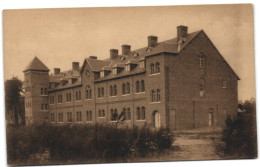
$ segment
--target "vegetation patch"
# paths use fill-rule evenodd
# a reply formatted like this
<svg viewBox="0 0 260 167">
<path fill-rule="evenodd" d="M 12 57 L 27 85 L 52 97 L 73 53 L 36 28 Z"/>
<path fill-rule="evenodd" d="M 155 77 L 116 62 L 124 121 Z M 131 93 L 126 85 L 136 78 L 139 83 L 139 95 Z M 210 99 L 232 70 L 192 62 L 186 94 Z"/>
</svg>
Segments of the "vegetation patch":
<svg viewBox="0 0 260 167">
<path fill-rule="evenodd" d="M 79 163 L 82 162 L 110 162 L 123 161 L 131 157 L 145 157 L 149 155 L 160 153 L 167 149 L 171 148 L 173 140 L 173 136 L 168 129 L 164 129 L 154 130 L 147 127 L 140 128 L 136 127 L 132 128 L 118 128 L 114 126 L 104 126 L 100 125 L 90 126 L 59 126 L 44 125 L 40 126 L 7 126 L 7 148 L 8 164 L 12 165 L 25 164 L 37 165 L 49 162 L 49 164 L 58 164 L 56 162 L 64 162 L 69 163 L 70 161 Z"/>
<path fill-rule="evenodd" d="M 255 100 L 253 99 L 249 101 L 246 101 L 242 104 L 239 105 L 240 109 L 244 112 L 239 113 L 236 117 L 232 118 L 228 115 L 225 121 L 225 126 L 223 129 L 222 133 L 222 137 L 219 142 L 216 146 L 217 153 L 226 159 L 238 159 L 245 158 L 247 159 L 252 158 L 256 158 L 257 156 L 257 141 L 256 118 L 256 109 Z"/>
</svg>

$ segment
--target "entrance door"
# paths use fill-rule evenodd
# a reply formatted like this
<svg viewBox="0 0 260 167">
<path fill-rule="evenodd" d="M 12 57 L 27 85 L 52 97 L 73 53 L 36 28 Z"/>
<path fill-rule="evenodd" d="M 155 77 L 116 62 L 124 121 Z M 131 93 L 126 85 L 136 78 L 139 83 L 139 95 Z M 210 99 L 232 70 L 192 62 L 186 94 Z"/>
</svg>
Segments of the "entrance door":
<svg viewBox="0 0 260 167">
<path fill-rule="evenodd" d="M 154 114 L 154 124 L 155 128 L 160 128 L 160 116 L 159 112 L 156 111 Z"/>
<path fill-rule="evenodd" d="M 213 116 L 214 113 L 213 112 L 209 112 L 209 127 L 212 127 L 214 124 L 214 114 Z"/>
</svg>

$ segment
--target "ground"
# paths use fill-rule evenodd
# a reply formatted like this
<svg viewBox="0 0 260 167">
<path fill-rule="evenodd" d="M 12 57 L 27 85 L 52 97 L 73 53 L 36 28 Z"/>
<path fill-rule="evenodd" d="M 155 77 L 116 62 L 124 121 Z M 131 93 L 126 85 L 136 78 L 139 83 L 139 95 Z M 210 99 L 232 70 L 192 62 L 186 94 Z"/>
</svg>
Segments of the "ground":
<svg viewBox="0 0 260 167">
<path fill-rule="evenodd" d="M 215 145 L 214 141 L 217 141 L 221 136 L 221 129 L 206 128 L 202 128 L 200 129 L 185 130 L 179 131 L 174 131 L 175 140 L 173 144 L 173 149 L 175 150 L 168 151 L 162 155 L 158 156 L 153 156 L 153 158 L 146 159 L 148 158 L 137 160 L 138 161 L 152 161 L 165 161 L 172 161 L 203 160 L 215 160 L 220 159 L 222 158 L 218 156 L 215 151 Z"/>
</svg>

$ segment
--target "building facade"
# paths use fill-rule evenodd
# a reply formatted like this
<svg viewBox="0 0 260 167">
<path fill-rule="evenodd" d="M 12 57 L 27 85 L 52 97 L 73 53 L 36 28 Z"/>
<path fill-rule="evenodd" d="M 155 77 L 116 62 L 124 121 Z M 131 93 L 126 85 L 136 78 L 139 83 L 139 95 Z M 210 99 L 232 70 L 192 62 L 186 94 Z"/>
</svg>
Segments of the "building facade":
<svg viewBox="0 0 260 167">
<path fill-rule="evenodd" d="M 235 115 L 237 111 L 238 97 L 238 82 L 239 78 L 222 56 L 203 30 L 191 33 L 188 33 L 188 27 L 184 26 L 177 26 L 177 37 L 163 42 L 158 42 L 158 37 L 154 36 L 148 36 L 148 46 L 132 51 L 130 45 L 122 45 L 122 52 L 120 55 L 117 49 L 111 49 L 109 58 L 105 60 L 100 60 L 93 56 L 86 58 L 81 67 L 78 62 L 73 62 L 71 70 L 61 72 L 59 68 L 54 68 L 54 74 L 49 74 L 49 70 L 36 56 L 24 71 L 25 78 L 24 87 L 26 92 L 25 97 L 26 124 L 40 124 L 46 122 L 59 125 L 70 124 L 93 124 L 97 123 L 114 124 L 130 127 L 148 125 L 156 128 L 163 127 L 168 127 L 173 130 L 180 129 L 222 126 L 227 114 L 231 115 Z"/>
</svg>

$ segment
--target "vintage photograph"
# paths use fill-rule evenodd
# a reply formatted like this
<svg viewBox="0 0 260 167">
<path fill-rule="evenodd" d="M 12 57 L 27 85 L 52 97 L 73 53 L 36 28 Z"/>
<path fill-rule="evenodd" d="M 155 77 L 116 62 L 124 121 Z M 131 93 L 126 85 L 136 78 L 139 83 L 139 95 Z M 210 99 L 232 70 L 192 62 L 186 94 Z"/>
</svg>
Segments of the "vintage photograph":
<svg viewBox="0 0 260 167">
<path fill-rule="evenodd" d="M 4 75 L 7 165 L 15 166 L 110 163 L 176 161 L 242 159 L 254 159 L 258 157 L 257 148 L 254 40 L 254 17 L 253 4 L 234 4 L 228 5 L 157 6 L 149 7 L 111 7 L 36 9 L 15 9 L 3 11 Z"/>
</svg>

